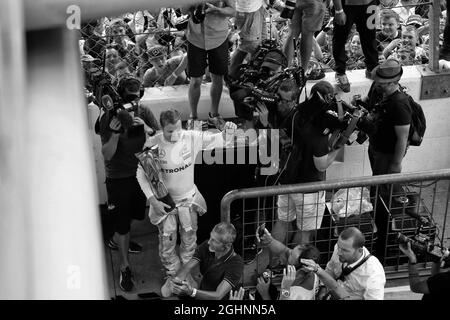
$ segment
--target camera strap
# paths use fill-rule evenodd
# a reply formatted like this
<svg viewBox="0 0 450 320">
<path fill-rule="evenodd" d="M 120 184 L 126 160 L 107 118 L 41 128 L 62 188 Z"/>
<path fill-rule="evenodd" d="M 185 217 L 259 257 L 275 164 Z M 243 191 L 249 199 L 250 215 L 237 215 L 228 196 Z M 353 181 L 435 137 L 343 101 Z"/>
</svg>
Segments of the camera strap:
<svg viewBox="0 0 450 320">
<path fill-rule="evenodd" d="M 368 260 L 368 259 L 373 255 L 369 254 L 360 261 L 359 263 L 352 267 L 344 267 L 343 264 L 341 265 L 342 269 L 341 275 L 335 280 L 338 280 L 345 281 L 345 277 L 352 273 L 352 272 L 358 268 Z"/>
</svg>

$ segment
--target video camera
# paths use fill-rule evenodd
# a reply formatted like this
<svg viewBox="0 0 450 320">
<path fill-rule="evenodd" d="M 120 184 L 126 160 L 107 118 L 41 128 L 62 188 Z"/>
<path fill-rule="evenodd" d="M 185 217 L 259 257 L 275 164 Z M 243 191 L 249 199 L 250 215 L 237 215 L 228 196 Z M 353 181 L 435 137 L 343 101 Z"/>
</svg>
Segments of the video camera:
<svg viewBox="0 0 450 320">
<path fill-rule="evenodd" d="M 404 244 L 411 243 L 411 248 L 418 257 L 429 259 L 433 262 L 439 263 L 444 255 L 442 251 L 448 251 L 448 249 L 440 245 L 435 243 L 435 233 L 430 233 L 423 230 L 425 226 L 423 223 L 418 226 L 415 236 L 409 237 L 399 232 L 397 235 L 396 241 L 400 244 Z M 450 256 L 446 256 L 448 257 L 444 258 L 442 267 L 445 268 L 450 267 Z M 429 223 L 433 223 L 431 220 Z"/>
<path fill-rule="evenodd" d="M 295 9 L 297 0 L 286 0 L 284 9 L 283 10 L 280 15 L 281 18 L 288 19 L 292 19 Z"/>
<path fill-rule="evenodd" d="M 355 105 L 348 104 L 342 100 L 338 100 L 335 98 L 328 104 L 327 109 L 319 116 L 322 117 L 320 123 L 321 131 L 325 134 L 332 132 L 332 136 L 329 143 L 331 149 L 337 149 L 345 144 L 350 145 L 355 141 L 360 144 L 364 143 L 368 139 L 368 135 L 372 135 L 376 130 L 374 114 L 370 113 L 363 105 L 359 96 L 354 96 Z"/>
<path fill-rule="evenodd" d="M 133 125 L 133 118 L 129 113 L 134 112 L 138 109 L 138 102 L 144 93 L 141 83 L 138 79 L 130 75 L 123 77 L 119 82 L 116 89 L 112 83 L 112 80 L 108 73 L 104 72 L 96 79 L 94 87 L 94 93 L 97 103 L 104 111 L 110 115 L 110 119 L 117 117 L 122 126 L 120 133 L 124 132 L 125 129 L 130 129 Z M 133 127 L 133 132 L 142 129 L 141 128 Z M 96 127 L 96 132 L 100 131 Z"/>
<path fill-rule="evenodd" d="M 265 80 L 261 79 L 257 82 L 255 86 L 250 86 L 250 96 L 254 98 L 254 101 L 259 102 L 272 104 L 276 104 L 279 102 L 280 98 L 277 92 L 283 82 L 293 78 L 298 87 L 302 87 L 305 85 L 306 81 L 304 77 L 303 69 L 300 67 L 285 68 L 281 73 L 275 75 Z"/>
</svg>

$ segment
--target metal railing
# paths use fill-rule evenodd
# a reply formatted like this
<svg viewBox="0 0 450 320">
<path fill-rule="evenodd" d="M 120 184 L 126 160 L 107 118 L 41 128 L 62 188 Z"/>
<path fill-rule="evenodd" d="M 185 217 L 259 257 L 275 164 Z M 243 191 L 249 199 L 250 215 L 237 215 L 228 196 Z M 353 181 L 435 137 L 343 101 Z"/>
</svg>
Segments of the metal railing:
<svg viewBox="0 0 450 320">
<path fill-rule="evenodd" d="M 311 241 L 321 252 L 320 264 L 324 267 L 331 256 L 340 231 L 350 226 L 358 227 L 365 235 L 367 249 L 377 256 L 385 268 L 386 276 L 390 279 L 407 275 L 406 258 L 398 249 L 398 233 L 413 239 L 420 237 L 428 237 L 427 243 L 447 247 L 445 235 L 449 227 L 447 219 L 450 199 L 450 169 L 441 170 L 365 177 L 298 184 L 251 188 L 231 191 L 224 196 L 221 202 L 221 220 L 234 223 L 239 233 L 235 245 L 236 251 L 243 255 L 244 261 L 252 267 L 246 267 L 245 272 L 246 285 L 251 286 L 256 273 L 261 273 L 269 266 L 276 264 L 272 257 L 264 254 L 264 246 L 256 245 L 255 231 L 263 223 L 276 239 L 273 231 L 279 221 L 278 212 L 284 209 L 285 202 L 280 206 L 275 199 L 281 195 L 308 194 L 326 191 L 326 208 L 322 219 L 316 206 L 316 223 Z M 299 242 L 289 240 L 300 227 L 293 227 L 294 231 L 287 231 L 283 243 L 290 248 Z M 427 273 L 430 267 L 430 255 L 422 255 L 419 271 Z M 304 218 L 302 205 L 296 206 L 297 221 Z M 369 202 L 372 207 L 363 214 L 361 208 L 367 207 Z M 310 202 L 305 205 L 318 205 Z"/>
</svg>

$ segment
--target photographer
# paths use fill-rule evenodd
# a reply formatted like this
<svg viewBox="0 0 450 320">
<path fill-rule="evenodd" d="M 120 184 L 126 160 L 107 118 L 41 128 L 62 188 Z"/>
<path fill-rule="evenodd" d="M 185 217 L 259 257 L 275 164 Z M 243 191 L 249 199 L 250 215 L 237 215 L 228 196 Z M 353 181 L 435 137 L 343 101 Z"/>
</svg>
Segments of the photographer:
<svg viewBox="0 0 450 320">
<path fill-rule="evenodd" d="M 138 160 L 134 155 L 141 150 L 146 140 L 146 133 L 153 133 L 157 128 L 146 125 L 143 119 L 134 115 L 138 111 L 136 102 L 139 98 L 140 82 L 134 78 L 121 80 L 119 87 L 120 102 L 114 101 L 115 105 L 110 110 L 105 107 L 105 112 L 100 118 L 98 125 L 98 132 L 101 136 L 102 152 L 104 158 L 106 175 L 106 184 L 108 200 L 108 210 L 114 220 L 114 237 L 109 241 L 108 246 L 119 251 L 120 270 L 119 285 L 123 291 L 131 291 L 133 287 L 133 277 L 128 257 L 128 252 L 139 252 L 143 249 L 137 244 L 130 241 L 130 228 L 132 219 L 141 220 L 145 218 L 146 198 L 140 188 L 135 175 L 137 168 Z M 126 110 L 122 103 L 128 103 L 134 106 Z"/>
<path fill-rule="evenodd" d="M 325 171 L 331 165 L 340 149 L 330 150 L 328 142 L 328 133 L 324 134 L 323 119 L 328 105 L 334 95 L 334 88 L 329 82 L 320 81 L 311 88 L 310 98 L 298 106 L 298 115 L 292 115 L 287 123 L 287 135 L 291 140 L 292 147 L 280 164 L 280 184 L 289 184 L 320 181 L 325 180 Z M 311 241 L 315 230 L 320 227 L 325 208 L 325 191 L 315 193 L 303 194 L 293 194 L 279 195 L 277 205 L 278 218 L 272 231 L 274 238 L 283 243 L 287 240 L 288 231 L 293 228 L 293 224 L 295 220 L 297 229 L 293 242 L 305 245 Z M 289 129 L 294 127 L 294 133 Z"/>
<path fill-rule="evenodd" d="M 324 271 L 314 260 L 304 259 L 300 261 L 305 265 L 304 269 L 315 273 L 326 287 L 332 299 L 355 300 L 384 300 L 384 286 L 386 281 L 383 267 L 376 257 L 372 256 L 364 245 L 365 238 L 360 230 L 354 227 L 349 227 L 341 232 L 331 258 Z M 323 292 L 318 294 L 322 296 Z"/>
<path fill-rule="evenodd" d="M 228 20 L 235 15 L 235 0 L 226 0 L 222 1 L 201 2 L 199 6 L 190 9 L 191 18 L 189 21 L 186 33 L 188 44 L 187 54 L 188 64 L 187 66 L 188 76 L 191 76 L 188 95 L 191 112 L 190 119 L 188 122 L 189 129 L 196 128 L 195 120 L 197 119 L 197 108 L 201 92 L 200 86 L 207 66 L 209 67 L 212 82 L 210 94 L 211 98 L 211 107 L 208 119 L 208 123 L 216 127 L 217 129 L 222 130 L 225 122 L 219 114 L 219 104 L 222 93 L 224 76 L 228 71 Z"/>
<path fill-rule="evenodd" d="M 231 224 L 226 222 L 222 222 L 214 226 L 210 234 L 210 238 L 198 246 L 192 258 L 179 269 L 175 276 L 168 278 L 161 290 L 163 296 L 167 297 L 174 294 L 181 297 L 191 297 L 200 300 L 225 300 L 229 298 L 229 294 L 233 289 L 237 290 L 242 283 L 244 267 L 242 258 L 234 252 L 233 243 L 236 238 L 236 232 L 235 227 Z M 201 280 L 198 284 L 194 279 L 195 274 L 192 272 L 198 267 L 202 276 Z"/>
<path fill-rule="evenodd" d="M 409 258 L 409 282 L 411 291 L 415 293 L 422 293 L 423 295 L 422 300 L 440 300 L 448 297 L 450 289 L 450 270 L 440 273 L 441 264 L 445 264 L 447 268 L 450 267 L 450 263 L 447 261 L 449 257 L 449 252 L 447 248 L 439 261 L 433 262 L 431 269 L 431 276 L 424 280 L 421 280 L 417 268 L 417 258 L 411 247 L 411 242 L 409 241 L 405 243 L 399 244 L 399 249 Z"/>
<path fill-rule="evenodd" d="M 243 129 L 266 128 L 277 128 L 277 124 L 273 122 L 273 112 L 271 112 L 270 122 L 268 116 L 268 110 L 276 110 L 278 102 L 262 102 L 258 98 L 258 94 L 253 90 L 256 89 L 264 94 L 272 95 L 267 90 L 266 82 L 271 79 L 281 75 L 282 71 L 287 65 L 286 59 L 281 51 L 277 50 L 267 52 L 264 56 L 263 60 L 259 69 L 253 69 L 253 67 L 248 67 L 241 76 L 238 82 L 230 85 L 230 96 L 233 101 L 235 109 L 235 113 L 238 118 L 244 121 Z M 277 101 L 280 96 L 280 87 L 273 95 Z M 291 97 L 291 93 L 288 92 L 288 100 L 293 101 L 295 97 Z M 258 113 L 258 117 L 255 119 L 255 113 Z M 290 91 L 285 89 L 283 91 Z"/>
<path fill-rule="evenodd" d="M 264 233 L 262 237 L 257 234 L 257 240 L 268 247 L 272 254 L 280 255 L 281 264 L 286 266 L 283 271 L 283 278 L 281 284 L 281 289 L 280 300 L 315 300 L 316 293 L 319 288 L 319 278 L 312 272 L 307 272 L 302 268 L 301 259 L 309 259 L 318 263 L 320 256 L 319 250 L 314 246 L 310 244 L 304 245 L 298 245 L 291 249 L 286 246 L 272 237 L 268 230 L 264 228 Z M 271 296 L 269 292 L 270 284 L 270 280 L 263 277 L 257 279 L 258 283 L 256 287 L 258 292 L 264 300 L 271 300 Z"/>
</svg>

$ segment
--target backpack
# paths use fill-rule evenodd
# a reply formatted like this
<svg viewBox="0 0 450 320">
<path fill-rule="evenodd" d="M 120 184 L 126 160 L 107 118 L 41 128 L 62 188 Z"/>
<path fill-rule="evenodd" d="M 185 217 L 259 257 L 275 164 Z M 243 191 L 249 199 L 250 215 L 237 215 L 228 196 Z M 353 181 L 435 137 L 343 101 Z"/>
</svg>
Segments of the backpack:
<svg viewBox="0 0 450 320">
<path fill-rule="evenodd" d="M 409 136 L 409 144 L 412 146 L 420 146 L 422 142 L 426 129 L 426 121 L 424 113 L 422 108 L 420 104 L 415 101 L 410 95 L 406 93 L 404 87 L 400 87 L 402 92 L 407 96 L 409 104 L 411 111 L 411 122 Z"/>
</svg>

